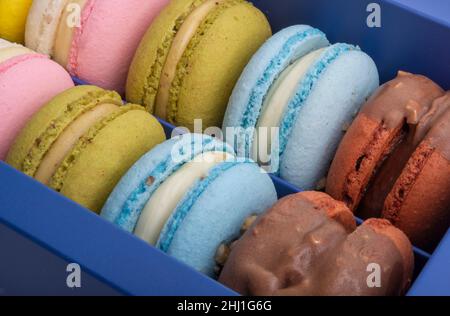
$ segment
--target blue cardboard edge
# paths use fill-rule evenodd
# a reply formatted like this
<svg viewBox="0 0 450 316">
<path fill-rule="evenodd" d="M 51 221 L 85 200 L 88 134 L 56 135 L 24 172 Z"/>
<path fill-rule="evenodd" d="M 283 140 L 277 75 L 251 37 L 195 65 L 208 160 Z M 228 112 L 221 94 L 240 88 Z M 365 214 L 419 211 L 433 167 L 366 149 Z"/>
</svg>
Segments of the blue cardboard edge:
<svg viewBox="0 0 450 316">
<path fill-rule="evenodd" d="M 0 206 L 1 204 L 0 221 L 15 231 L 69 262 L 78 263 L 84 271 L 121 293 L 128 295 L 209 296 L 236 296 L 236 293 L 140 240 L 132 235 L 121 230 L 90 211 L 85 209 L 74 202 L 51 190 L 0 161 L 0 178 L 8 181 L 0 181 Z"/>
<path fill-rule="evenodd" d="M 450 229 L 449 229 L 431 258 L 425 266 L 411 288 L 408 294 L 410 296 L 450 296 L 450 275 L 449 271 L 450 263 Z"/>
</svg>

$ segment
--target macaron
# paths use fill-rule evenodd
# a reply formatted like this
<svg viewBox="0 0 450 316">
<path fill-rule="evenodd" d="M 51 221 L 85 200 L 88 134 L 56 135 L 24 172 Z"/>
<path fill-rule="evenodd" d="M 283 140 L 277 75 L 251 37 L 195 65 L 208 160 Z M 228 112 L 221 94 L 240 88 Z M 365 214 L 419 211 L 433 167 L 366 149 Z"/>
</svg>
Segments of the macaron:
<svg viewBox="0 0 450 316">
<path fill-rule="evenodd" d="M 72 75 L 92 84 L 124 93 L 127 74 L 132 59 L 142 37 L 154 18 L 170 0 L 153 0 L 149 1 L 133 0 L 52 0 L 50 1 L 34 1 L 27 21 L 25 38 L 27 46 L 41 53 L 50 55 L 59 63 L 68 69 Z"/>
<path fill-rule="evenodd" d="M 28 12 L 33 1 L 31 0 L 0 0 L 0 38 L 10 41 L 19 43 L 24 44 L 24 38 L 25 26 Z"/>
<path fill-rule="evenodd" d="M 352 212 L 341 202 L 334 200 L 326 194 L 318 192 L 304 192 L 283 198 L 256 221 L 240 240 L 235 242 L 219 279 L 225 285 L 244 295 L 261 296 L 390 296 L 404 294 L 411 283 L 414 263 L 414 256 L 411 244 L 406 236 L 386 220 L 370 219 L 357 228 Z"/>
<path fill-rule="evenodd" d="M 274 204 L 277 198 L 275 188 L 269 176 L 265 173 L 253 162 L 236 159 L 232 149 L 227 145 L 209 136 L 198 134 L 186 134 L 171 139 L 151 150 L 136 163 L 121 180 L 108 199 L 101 213 L 104 218 L 199 271 L 214 277 L 216 251 L 220 244 L 233 240 L 239 235 L 240 226 L 244 219 L 253 214 L 259 214 Z"/>
<path fill-rule="evenodd" d="M 203 128 L 220 126 L 232 89 L 249 59 L 271 34 L 271 28 L 264 14 L 247 1 L 239 0 L 177 0 L 170 3 L 157 18 L 146 33 L 136 53 L 128 75 L 126 94 L 128 101 L 145 105 L 150 112 L 174 125 L 186 127 L 193 131 L 195 119 L 201 119 Z"/>
<path fill-rule="evenodd" d="M 406 233 L 414 244 L 431 251 L 450 226 L 450 150 L 450 93 L 445 94 L 441 87 L 426 77 L 403 72 L 399 72 L 397 78 L 385 84 L 371 97 L 349 129 L 338 150 L 329 172 L 326 191 L 335 198 L 345 202 L 351 210 L 363 218 L 374 217 L 386 218 Z"/>
<path fill-rule="evenodd" d="M 269 170 L 302 189 L 313 189 L 324 179 L 336 149 L 344 133 L 344 127 L 349 124 L 365 101 L 379 85 L 379 78 L 376 66 L 372 59 L 357 47 L 346 44 L 330 45 L 324 33 L 314 28 L 304 25 L 295 25 L 282 30 L 269 39 L 253 57 L 244 70 L 231 96 L 223 124 L 224 131 L 229 135 L 229 129 L 237 131 L 232 134 L 237 141 L 231 140 L 239 156 L 251 157 L 261 164 L 269 164 Z M 265 157 L 267 152 L 271 153 L 271 157 Z"/>
<path fill-rule="evenodd" d="M 65 90 L 73 87 L 73 82 L 68 73 L 60 66 L 43 55 L 34 52 L 18 44 L 12 43 L 0 38 L 0 160 L 4 160 L 10 147 L 20 131 L 35 112 L 56 95 Z"/>
<path fill-rule="evenodd" d="M 87 208 L 98 213 L 109 195 L 122 176 L 144 153 L 165 140 L 164 132 L 160 123 L 140 106 L 130 104 L 122 106 L 122 100 L 118 93 L 93 86 L 77 86 L 58 95 L 42 108 L 29 122 L 19 135 L 9 153 L 6 161 L 12 166 Z"/>
</svg>

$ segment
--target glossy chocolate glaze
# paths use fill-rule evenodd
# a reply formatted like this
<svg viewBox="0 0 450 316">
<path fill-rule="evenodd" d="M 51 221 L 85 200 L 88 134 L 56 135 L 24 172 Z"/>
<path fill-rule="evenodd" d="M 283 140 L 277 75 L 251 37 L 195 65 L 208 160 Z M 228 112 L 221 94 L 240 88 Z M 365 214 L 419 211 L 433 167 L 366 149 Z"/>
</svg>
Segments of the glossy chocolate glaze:
<svg viewBox="0 0 450 316">
<path fill-rule="evenodd" d="M 381 122 L 389 129 L 394 129 L 406 122 L 411 125 L 417 125 L 420 120 L 430 111 L 434 100 L 444 95 L 444 91 L 435 83 L 428 78 L 420 75 L 416 75 L 404 72 L 399 72 L 399 75 L 393 80 L 380 87 L 364 106 L 360 112 L 376 121 Z"/>
<path fill-rule="evenodd" d="M 370 225 L 363 225 L 355 230 L 355 223 L 348 220 L 351 216 L 350 209 L 343 210 L 343 203 L 324 198 L 318 204 L 303 193 L 282 200 L 270 210 L 235 244 L 219 280 L 226 285 L 244 295 L 397 295 L 401 294 L 405 286 L 404 276 L 409 273 L 399 249 L 391 238 L 379 232 Z M 371 272 L 366 271 L 371 263 L 378 264 L 381 269 L 381 287 L 369 287 L 367 281 Z M 337 207 L 341 208 L 339 212 L 326 212 L 330 208 Z"/>
</svg>

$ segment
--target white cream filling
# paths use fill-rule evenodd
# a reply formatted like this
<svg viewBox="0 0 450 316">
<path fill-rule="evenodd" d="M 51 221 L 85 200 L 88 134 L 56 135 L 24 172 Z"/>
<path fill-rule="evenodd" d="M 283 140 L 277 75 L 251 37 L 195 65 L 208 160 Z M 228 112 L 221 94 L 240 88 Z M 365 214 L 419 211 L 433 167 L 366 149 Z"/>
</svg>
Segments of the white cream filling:
<svg viewBox="0 0 450 316">
<path fill-rule="evenodd" d="M 23 55 L 28 54 L 32 54 L 36 53 L 32 51 L 31 50 L 21 46 L 11 45 L 12 46 L 1 48 L 0 46 L 0 63 L 2 63 L 12 58 Z"/>
<path fill-rule="evenodd" d="M 294 96 L 297 91 L 298 85 L 304 78 L 310 68 L 318 59 L 325 49 L 323 48 L 312 52 L 298 60 L 283 71 L 278 79 L 274 83 L 270 89 L 263 103 L 262 110 L 256 126 L 257 129 L 254 134 L 252 151 L 254 160 L 260 162 L 261 155 L 267 155 L 265 148 L 272 152 L 272 142 L 270 129 L 279 127 L 290 101 Z M 264 139 L 259 139 L 258 134 L 260 128 L 268 128 L 267 135 Z M 264 152 L 258 154 L 259 150 Z"/>
<path fill-rule="evenodd" d="M 104 103 L 106 104 L 100 104 L 78 117 L 62 132 L 51 146 L 41 162 L 34 176 L 36 180 L 44 184 L 48 185 L 51 179 L 58 169 L 65 158 L 75 146 L 81 137 L 88 132 L 90 128 L 103 119 L 112 114 L 120 107 L 114 104 Z"/>
<path fill-rule="evenodd" d="M 153 245 L 157 243 L 160 234 L 165 224 L 179 203 L 191 187 L 200 179 L 207 176 L 211 169 L 221 163 L 233 157 L 232 155 L 224 152 L 208 152 L 197 156 L 191 161 L 187 163 L 165 180 L 153 194 L 144 208 L 139 218 L 134 234 Z"/>
</svg>

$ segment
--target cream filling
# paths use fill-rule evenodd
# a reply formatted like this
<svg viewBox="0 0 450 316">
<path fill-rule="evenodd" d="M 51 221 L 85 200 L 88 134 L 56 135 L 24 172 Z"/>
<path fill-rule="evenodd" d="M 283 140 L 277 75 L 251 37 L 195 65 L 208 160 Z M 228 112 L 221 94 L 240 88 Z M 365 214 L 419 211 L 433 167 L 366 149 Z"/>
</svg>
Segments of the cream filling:
<svg viewBox="0 0 450 316">
<path fill-rule="evenodd" d="M 167 119 L 167 108 L 169 101 L 170 89 L 176 75 L 177 70 L 177 66 L 181 59 L 190 42 L 196 33 L 198 28 L 202 22 L 214 8 L 225 0 L 207 0 L 191 12 L 185 20 L 177 33 L 173 41 L 163 68 L 160 80 L 158 91 L 156 98 L 155 114 L 160 118 Z"/>
<path fill-rule="evenodd" d="M 51 179 L 65 158 L 74 147 L 80 138 L 85 134 L 98 122 L 111 114 L 120 107 L 117 105 L 105 103 L 97 106 L 91 110 L 83 114 L 74 121 L 63 131 L 52 145 L 41 162 L 34 177 L 35 179 L 44 184 L 48 185 Z"/>
<path fill-rule="evenodd" d="M 36 53 L 31 50 L 24 47 L 11 45 L 10 47 L 0 48 L 0 63 L 2 63 L 12 58 L 23 55 L 28 54 L 32 54 Z"/>
<path fill-rule="evenodd" d="M 211 169 L 217 165 L 233 157 L 232 155 L 224 152 L 209 152 L 197 156 L 191 162 L 187 163 L 163 182 L 150 198 L 143 210 L 140 216 L 134 234 L 153 245 L 157 243 L 160 234 L 165 224 L 181 200 L 192 186 L 197 181 L 206 176 Z"/>
<path fill-rule="evenodd" d="M 19 44 L 10 42 L 4 39 L 0 38 L 0 49 L 8 48 L 13 47 L 25 47 Z"/>
<path fill-rule="evenodd" d="M 301 58 L 285 69 L 269 90 L 262 107 L 262 111 L 257 123 L 253 141 L 253 160 L 260 162 L 265 155 L 272 152 L 271 128 L 276 128 L 280 126 L 284 114 L 288 106 L 290 101 L 294 96 L 297 90 L 299 82 L 301 82 L 309 69 L 317 60 L 326 48 L 323 48 L 312 52 Z M 263 137 L 259 129 L 267 129 L 267 133 L 263 133 L 268 137 Z"/>
<path fill-rule="evenodd" d="M 39 26 L 38 35 L 36 38 L 38 42 L 34 43 L 34 44 L 38 52 L 52 56 L 58 28 L 60 23 L 63 11 L 66 7 L 68 0 L 52 0 L 46 3 L 44 2 L 38 2 L 34 1 L 33 6 L 35 5 L 41 12 L 41 16 L 39 20 Z M 46 6 L 44 7 L 39 7 L 40 6 Z"/>
<path fill-rule="evenodd" d="M 60 22 L 58 28 L 56 37 L 54 45 L 54 60 L 63 66 L 67 67 L 69 61 L 69 57 L 72 45 L 74 33 L 77 27 L 76 21 L 81 21 L 81 16 L 84 8 L 88 0 L 69 0 L 62 13 Z M 79 5 L 78 9 L 74 9 L 74 5 Z"/>
</svg>

